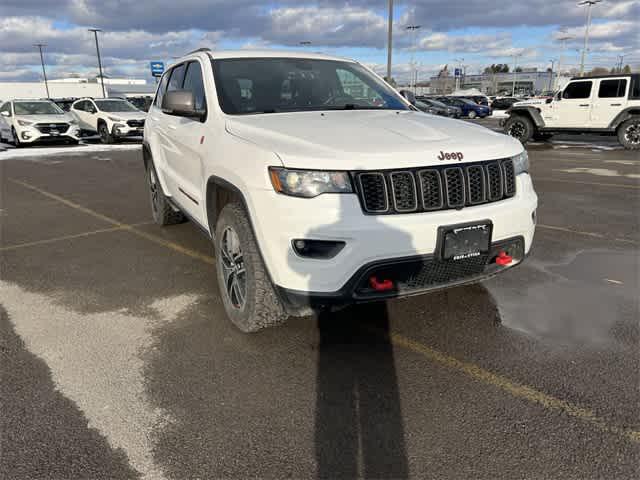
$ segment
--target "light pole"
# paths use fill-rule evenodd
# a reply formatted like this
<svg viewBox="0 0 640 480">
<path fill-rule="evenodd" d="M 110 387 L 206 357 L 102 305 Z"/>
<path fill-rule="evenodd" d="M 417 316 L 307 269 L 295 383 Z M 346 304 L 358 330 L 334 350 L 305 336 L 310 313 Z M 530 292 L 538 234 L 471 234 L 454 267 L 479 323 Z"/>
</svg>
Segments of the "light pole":
<svg viewBox="0 0 640 480">
<path fill-rule="evenodd" d="M 623 68 L 623 64 L 625 55 L 618 55 L 619 61 L 618 73 L 622 73 Z"/>
<path fill-rule="evenodd" d="M 589 32 L 591 20 L 591 7 L 596 4 L 601 2 L 603 0 L 585 0 L 577 4 L 580 5 L 587 5 L 587 20 L 585 28 L 584 44 L 581 56 L 580 71 L 581 78 L 584 74 L 584 65 L 586 52 L 588 48 L 588 44 Z"/>
<path fill-rule="evenodd" d="M 87 30 L 94 33 L 98 62 L 100 78 L 101 82 L 103 98 L 106 98 L 106 95 L 104 85 L 104 78 L 102 69 L 100 53 L 97 33 L 102 31 L 103 30 L 99 29 L 93 28 L 95 29 L 89 29 Z"/>
<path fill-rule="evenodd" d="M 522 55 L 518 54 L 513 54 L 514 60 L 514 68 L 513 75 L 514 73 L 513 79 L 512 96 L 515 96 L 516 87 L 517 79 L 517 59 Z"/>
<path fill-rule="evenodd" d="M 46 44 L 38 43 L 39 44 L 34 44 L 35 47 L 38 47 L 40 55 L 43 73 L 44 81 L 48 100 L 50 97 L 50 92 L 49 94 L 48 84 L 45 67 L 43 56 L 43 52 L 42 48 L 46 46 Z"/>
<path fill-rule="evenodd" d="M 388 5 L 389 9 L 388 16 L 388 36 L 387 43 L 388 41 L 387 64 L 387 82 L 391 85 L 392 73 L 391 74 L 392 66 L 392 44 L 393 22 L 393 0 L 389 0 Z"/>
<path fill-rule="evenodd" d="M 554 67 L 555 59 L 550 59 L 551 64 L 551 68 L 549 81 L 549 85 L 548 90 L 551 91 L 552 89 L 553 80 L 554 76 Z"/>
<path fill-rule="evenodd" d="M 421 28 L 421 25 L 410 25 L 406 27 L 406 30 L 410 31 L 411 35 L 411 49 L 412 49 L 410 62 L 411 68 L 411 76 L 410 85 L 415 95 L 415 78 L 417 73 L 416 71 L 414 58 L 416 45 L 415 46 L 416 34 L 417 30 Z"/>
<path fill-rule="evenodd" d="M 558 80 L 561 73 L 561 65 L 563 61 L 563 58 L 564 52 L 566 48 L 566 41 L 571 39 L 574 38 L 570 36 L 565 33 L 563 33 L 561 37 L 558 38 L 559 41 L 561 41 L 561 50 L 560 57 L 558 61 L 557 69 L 557 74 L 556 76 Z M 557 81 L 553 86 L 554 91 L 557 86 Z"/>
</svg>

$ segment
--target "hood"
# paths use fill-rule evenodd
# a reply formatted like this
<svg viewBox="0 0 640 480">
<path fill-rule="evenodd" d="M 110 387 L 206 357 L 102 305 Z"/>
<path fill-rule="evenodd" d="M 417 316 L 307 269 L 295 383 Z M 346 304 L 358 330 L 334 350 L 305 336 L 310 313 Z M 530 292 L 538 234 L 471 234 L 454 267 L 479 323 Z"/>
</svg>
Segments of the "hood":
<svg viewBox="0 0 640 480">
<path fill-rule="evenodd" d="M 15 115 L 15 120 L 21 120 L 31 122 L 35 124 L 38 123 L 67 123 L 72 122 L 73 118 L 70 114 L 66 113 L 63 115 L 59 114 L 41 115 Z"/>
<path fill-rule="evenodd" d="M 279 113 L 228 117 L 226 127 L 229 133 L 275 153 L 286 167 L 297 168 L 346 170 L 407 168 L 459 162 L 439 159 L 443 153 L 462 153 L 463 162 L 495 159 L 516 155 L 522 151 L 522 144 L 513 138 L 470 123 L 411 111 L 391 111 L 352 110 L 347 111 Z"/>
<path fill-rule="evenodd" d="M 102 114 L 115 118 L 118 118 L 124 120 L 144 120 L 146 117 L 146 113 L 141 111 L 131 112 L 104 112 L 103 110 Z"/>
</svg>

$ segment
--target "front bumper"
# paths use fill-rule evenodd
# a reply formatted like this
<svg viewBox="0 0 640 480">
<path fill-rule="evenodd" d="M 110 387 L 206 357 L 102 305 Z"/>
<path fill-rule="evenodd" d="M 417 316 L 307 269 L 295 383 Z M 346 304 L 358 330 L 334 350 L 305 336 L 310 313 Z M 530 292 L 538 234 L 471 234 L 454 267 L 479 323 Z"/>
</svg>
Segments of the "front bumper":
<svg viewBox="0 0 640 480">
<path fill-rule="evenodd" d="M 521 236 L 492 243 L 488 254 L 473 258 L 449 262 L 440 260 L 434 255 L 417 256 L 373 262 L 360 268 L 340 290 L 333 292 L 305 292 L 276 287 L 283 304 L 291 315 L 305 314 L 312 310 L 342 306 L 355 303 L 361 303 L 416 295 L 481 281 L 521 264 L 526 256 L 524 249 L 524 238 Z M 371 277 L 393 281 L 393 288 L 387 291 L 377 291 L 370 285 Z M 505 252 L 514 259 L 507 265 L 497 265 L 496 260 L 500 252 Z"/>
<path fill-rule="evenodd" d="M 271 190 L 256 190 L 248 198 L 248 206 L 261 253 L 274 284 L 286 290 L 332 294 L 343 289 L 361 268 L 376 262 L 433 255 L 437 251 L 438 227 L 489 220 L 493 223 L 492 243 L 516 237 L 523 238 L 524 254 L 531 248 L 535 227 L 534 213 L 537 207 L 537 199 L 529 174 L 516 176 L 516 195 L 510 199 L 456 210 L 445 210 L 421 213 L 386 215 L 363 215 L 358 196 L 350 194 L 325 194 L 312 199 L 296 198 L 278 194 Z M 333 259 L 301 258 L 292 248 L 293 239 L 313 239 L 345 242 L 345 246 Z"/>
<path fill-rule="evenodd" d="M 112 128 L 112 135 L 117 138 L 132 137 L 142 137 L 144 133 L 144 126 L 138 127 L 132 127 L 126 124 L 122 123 L 115 123 Z"/>
<path fill-rule="evenodd" d="M 20 143 L 25 144 L 41 142 L 41 143 L 71 140 L 77 141 L 80 140 L 80 131 L 77 125 L 70 125 L 67 130 L 62 133 L 58 132 L 45 133 L 41 131 L 35 126 L 21 126 L 15 127 Z"/>
</svg>

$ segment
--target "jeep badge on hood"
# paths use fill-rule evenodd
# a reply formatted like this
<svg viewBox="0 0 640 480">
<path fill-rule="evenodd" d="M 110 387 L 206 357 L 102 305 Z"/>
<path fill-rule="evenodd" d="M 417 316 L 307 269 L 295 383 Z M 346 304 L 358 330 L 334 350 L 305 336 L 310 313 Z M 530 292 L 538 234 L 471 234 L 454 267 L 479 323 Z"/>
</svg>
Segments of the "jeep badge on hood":
<svg viewBox="0 0 640 480">
<path fill-rule="evenodd" d="M 440 151 L 440 155 L 435 158 L 437 158 L 442 161 L 445 160 L 456 160 L 461 161 L 464 157 L 462 153 L 463 152 L 454 152 L 446 153 L 442 151 Z"/>
</svg>

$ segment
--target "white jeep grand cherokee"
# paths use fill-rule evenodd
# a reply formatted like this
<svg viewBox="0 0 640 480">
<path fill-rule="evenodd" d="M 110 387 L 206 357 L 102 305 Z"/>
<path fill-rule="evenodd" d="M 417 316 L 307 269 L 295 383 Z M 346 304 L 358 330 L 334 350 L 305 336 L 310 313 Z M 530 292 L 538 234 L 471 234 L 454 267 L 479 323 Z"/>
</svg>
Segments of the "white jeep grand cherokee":
<svg viewBox="0 0 640 480">
<path fill-rule="evenodd" d="M 212 52 L 202 48 L 181 59 L 164 74 L 145 125 L 144 157 L 154 219 L 163 226 L 189 218 L 214 240 L 218 280 L 227 315 L 242 331 L 254 331 L 283 321 L 289 315 L 303 315 L 314 309 L 420 293 L 482 279 L 521 263 L 532 246 L 538 201 L 528 171 L 528 156 L 518 140 L 471 124 L 420 113 L 373 72 L 356 62 L 322 55 L 286 52 Z"/>
</svg>

